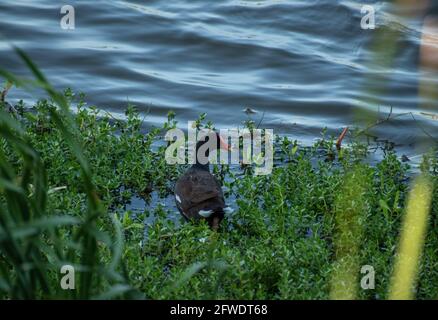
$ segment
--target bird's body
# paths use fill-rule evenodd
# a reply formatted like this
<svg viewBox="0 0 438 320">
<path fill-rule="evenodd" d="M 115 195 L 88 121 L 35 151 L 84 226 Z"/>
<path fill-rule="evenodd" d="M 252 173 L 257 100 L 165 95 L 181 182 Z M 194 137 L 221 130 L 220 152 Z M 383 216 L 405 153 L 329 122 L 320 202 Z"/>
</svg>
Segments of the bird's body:
<svg viewBox="0 0 438 320">
<path fill-rule="evenodd" d="M 224 214 L 223 210 L 225 206 L 225 202 L 222 190 L 219 182 L 210 172 L 198 167 L 193 166 L 177 181 L 175 188 L 175 196 L 177 207 L 182 215 L 188 220 L 200 220 L 205 218 L 213 228 L 215 223 L 213 220 L 218 218 L 217 224 L 222 220 Z"/>
</svg>

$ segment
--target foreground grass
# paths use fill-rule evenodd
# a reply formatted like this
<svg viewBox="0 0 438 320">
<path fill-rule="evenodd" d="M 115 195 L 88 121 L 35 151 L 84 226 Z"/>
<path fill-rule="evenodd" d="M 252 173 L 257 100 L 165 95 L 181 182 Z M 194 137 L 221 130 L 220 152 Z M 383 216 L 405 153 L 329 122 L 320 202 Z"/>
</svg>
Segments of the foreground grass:
<svg viewBox="0 0 438 320">
<path fill-rule="evenodd" d="M 95 221 L 97 230 L 104 231 L 116 242 L 117 230 L 113 226 L 115 219 L 122 230 L 124 244 L 121 248 L 121 262 L 115 271 L 123 275 L 115 282 L 130 286 L 131 296 L 114 293 L 109 297 L 144 297 L 154 299 L 199 299 L 206 298 L 239 299 L 328 299 L 335 280 L 341 281 L 347 272 L 356 284 L 354 296 L 361 299 L 385 299 L 388 295 L 402 219 L 409 189 L 408 166 L 401 163 L 393 152 L 388 152 L 376 166 L 366 164 L 367 147 L 355 143 L 348 149 L 337 152 L 332 140 L 323 138 L 310 148 L 298 148 L 296 143 L 285 138 L 276 138 L 278 165 L 269 176 L 253 176 L 249 167 L 244 170 L 215 169 L 221 179 L 226 174 L 226 197 L 236 199 L 235 212 L 226 218 L 219 233 L 211 232 L 206 225 L 178 224 L 169 218 L 172 208 L 145 209 L 143 214 L 133 214 L 124 207 L 134 195 L 148 199 L 151 192 L 156 190 L 163 198 L 172 192 L 172 184 L 184 168 L 167 165 L 164 159 L 165 146 L 152 148 L 153 141 L 158 141 L 163 130 L 177 125 L 172 115 L 163 127 L 145 133 L 141 131 L 141 119 L 132 107 L 127 108 L 126 121 L 119 121 L 95 108 L 87 108 L 81 98 L 68 91 L 65 96 L 71 108 L 77 110 L 74 119 L 85 156 L 89 161 L 92 181 L 104 213 Z M 52 101 L 42 100 L 30 109 L 17 105 L 19 121 L 30 143 L 38 152 L 47 173 L 48 195 L 46 212 L 48 216 L 66 215 L 86 221 L 87 189 L 81 177 L 81 165 L 52 116 L 57 107 Z M 438 279 L 437 194 L 434 190 L 424 249 L 419 268 L 418 284 L 414 296 L 421 299 L 438 297 Z M 49 291 L 39 287 L 35 294 L 37 298 L 64 297 L 65 293 L 59 287 L 59 265 L 46 260 Z M 43 244 L 61 250 L 80 227 L 59 225 L 55 244 L 43 231 L 40 238 Z M 373 266 L 376 273 L 375 290 L 363 290 L 359 288 L 360 268 L 363 264 Z M 24 159 L 3 142 L 1 147 L 7 161 L 19 174 L 24 169 Z M 99 240 L 95 252 L 100 266 L 111 265 L 115 252 Z M 435 185 L 438 165 L 433 157 L 426 157 L 422 167 Z M 111 288 L 112 280 L 93 282 L 92 296 L 97 297 Z M 19 273 L 0 250 L 0 262 L 2 268 L 18 279 Z M 0 285 L 0 297 L 9 298 L 14 296 L 12 288 Z M 146 239 L 144 219 L 151 215 L 155 217 Z M 350 264 L 338 263 L 344 257 L 354 257 Z M 43 256 L 34 259 L 48 260 Z"/>
</svg>

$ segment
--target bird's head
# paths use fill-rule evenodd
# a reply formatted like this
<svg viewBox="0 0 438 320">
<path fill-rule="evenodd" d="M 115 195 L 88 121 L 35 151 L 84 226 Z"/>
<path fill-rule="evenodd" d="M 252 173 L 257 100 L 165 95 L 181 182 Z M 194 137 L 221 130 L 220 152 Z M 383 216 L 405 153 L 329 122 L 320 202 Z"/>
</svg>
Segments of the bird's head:
<svg viewBox="0 0 438 320">
<path fill-rule="evenodd" d="M 205 131 L 197 138 L 199 139 L 196 145 L 196 164 L 199 165 L 208 167 L 209 161 L 208 159 L 211 151 L 216 150 L 216 151 L 220 149 L 227 151 L 231 150 L 231 146 L 222 138 L 218 132 L 211 130 Z"/>
</svg>

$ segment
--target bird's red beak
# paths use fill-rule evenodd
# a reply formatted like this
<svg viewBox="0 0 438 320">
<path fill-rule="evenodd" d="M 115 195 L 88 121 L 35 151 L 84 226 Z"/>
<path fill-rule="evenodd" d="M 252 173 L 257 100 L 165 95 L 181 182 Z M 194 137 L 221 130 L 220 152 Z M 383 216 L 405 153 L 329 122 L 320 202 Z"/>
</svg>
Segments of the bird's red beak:
<svg viewBox="0 0 438 320">
<path fill-rule="evenodd" d="M 231 150 L 231 146 L 219 135 L 218 135 L 220 143 L 221 150 L 222 149 L 223 149 L 227 151 L 230 151 Z"/>
</svg>

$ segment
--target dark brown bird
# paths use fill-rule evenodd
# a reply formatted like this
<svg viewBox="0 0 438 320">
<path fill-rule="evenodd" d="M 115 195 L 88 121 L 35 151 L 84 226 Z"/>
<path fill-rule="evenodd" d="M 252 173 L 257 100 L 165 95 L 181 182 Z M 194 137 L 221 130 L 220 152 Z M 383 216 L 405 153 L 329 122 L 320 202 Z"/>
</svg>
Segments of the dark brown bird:
<svg viewBox="0 0 438 320">
<path fill-rule="evenodd" d="M 215 176 L 210 173 L 209 164 L 207 160 L 205 164 L 200 161 L 198 152 L 200 148 L 204 149 L 204 145 L 211 139 L 216 140 L 216 148 L 221 148 L 228 151 L 231 147 L 215 132 L 211 132 L 204 141 L 199 141 L 196 145 L 196 163 L 191 166 L 184 175 L 182 175 L 176 183 L 175 190 L 175 199 L 178 210 L 186 220 L 193 220 L 197 221 L 202 219 L 206 219 L 208 223 L 213 230 L 217 230 L 224 216 L 225 202 L 221 186 Z M 208 158 L 210 149 L 206 148 L 204 156 Z"/>
</svg>

